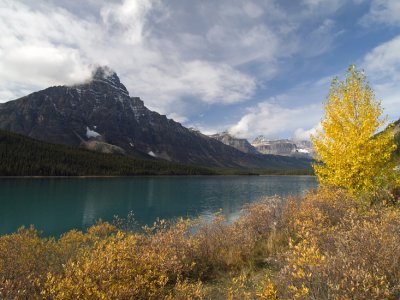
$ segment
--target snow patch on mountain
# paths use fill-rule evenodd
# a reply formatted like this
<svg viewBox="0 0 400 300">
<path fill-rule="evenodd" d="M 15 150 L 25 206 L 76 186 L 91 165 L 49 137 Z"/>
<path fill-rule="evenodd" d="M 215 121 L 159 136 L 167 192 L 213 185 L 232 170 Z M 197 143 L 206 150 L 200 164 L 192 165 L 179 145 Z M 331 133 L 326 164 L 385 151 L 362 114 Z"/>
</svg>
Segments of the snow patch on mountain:
<svg viewBox="0 0 400 300">
<path fill-rule="evenodd" d="M 100 136 L 102 135 L 97 132 L 93 130 L 92 130 L 88 127 L 86 127 L 86 134 L 87 138 L 95 138 Z M 96 129 L 96 126 L 95 127 Z"/>
<path fill-rule="evenodd" d="M 309 150 L 305 149 L 299 149 L 298 147 L 297 152 L 301 153 L 305 153 L 309 154 L 311 152 Z"/>
</svg>

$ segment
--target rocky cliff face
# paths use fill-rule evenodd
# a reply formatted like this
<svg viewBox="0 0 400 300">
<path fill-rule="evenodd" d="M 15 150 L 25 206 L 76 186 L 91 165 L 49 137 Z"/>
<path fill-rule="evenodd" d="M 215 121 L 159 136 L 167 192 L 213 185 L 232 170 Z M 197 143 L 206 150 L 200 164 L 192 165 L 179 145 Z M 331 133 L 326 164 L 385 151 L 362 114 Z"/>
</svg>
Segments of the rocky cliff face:
<svg viewBox="0 0 400 300">
<path fill-rule="evenodd" d="M 236 138 L 232 136 L 227 132 L 221 132 L 223 133 L 219 133 L 209 136 L 225 144 L 235 148 L 242 152 L 247 153 L 258 154 L 259 152 L 245 139 Z"/>
<path fill-rule="evenodd" d="M 313 153 L 311 143 L 308 141 L 294 141 L 286 139 L 276 140 L 269 140 L 263 136 L 259 136 L 251 143 L 258 152 L 265 154 L 269 154 L 286 156 L 305 157 L 311 157 Z"/>
<path fill-rule="evenodd" d="M 260 153 L 267 154 L 271 154 L 288 156 L 293 155 L 296 151 L 297 148 L 295 143 L 289 140 L 269 140 L 264 137 L 264 136 L 260 136 L 253 140 L 252 144 Z"/>
<path fill-rule="evenodd" d="M 122 153 L 128 155 L 147 157 L 153 157 L 177 162 L 207 166 L 230 167 L 296 168 L 309 168 L 309 161 L 262 155 L 253 155 L 245 153 L 202 134 L 188 129 L 176 122 L 146 108 L 142 100 L 137 97 L 130 97 L 129 93 L 116 74 L 107 68 L 98 68 L 94 73 L 92 79 L 88 82 L 74 86 L 60 86 L 52 87 L 0 105 L 0 128 L 18 133 L 47 142 L 86 147 L 97 151 Z"/>
</svg>

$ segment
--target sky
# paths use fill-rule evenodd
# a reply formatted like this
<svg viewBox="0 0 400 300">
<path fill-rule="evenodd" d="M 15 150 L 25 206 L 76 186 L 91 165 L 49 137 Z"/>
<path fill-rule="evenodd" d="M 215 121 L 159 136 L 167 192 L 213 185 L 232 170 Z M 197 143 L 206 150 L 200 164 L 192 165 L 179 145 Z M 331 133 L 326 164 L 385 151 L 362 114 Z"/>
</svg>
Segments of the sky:
<svg viewBox="0 0 400 300">
<path fill-rule="evenodd" d="M 358 69 L 364 69 L 369 82 L 390 121 L 400 119 L 400 0 L 266 0 L 262 1 L 212 0 L 164 0 L 0 0 L 0 102 L 5 102 L 54 85 L 71 85 L 87 80 L 96 66 L 106 65 L 115 71 L 132 96 L 139 96 L 148 108 L 168 116 L 188 127 L 194 127 L 207 134 L 228 130 L 233 135 L 251 140 L 260 134 L 270 139 L 283 138 L 306 139 L 316 130 L 323 115 L 323 104 L 328 93 L 331 80 L 336 76 L 343 79 L 350 64 L 355 64 Z"/>
</svg>

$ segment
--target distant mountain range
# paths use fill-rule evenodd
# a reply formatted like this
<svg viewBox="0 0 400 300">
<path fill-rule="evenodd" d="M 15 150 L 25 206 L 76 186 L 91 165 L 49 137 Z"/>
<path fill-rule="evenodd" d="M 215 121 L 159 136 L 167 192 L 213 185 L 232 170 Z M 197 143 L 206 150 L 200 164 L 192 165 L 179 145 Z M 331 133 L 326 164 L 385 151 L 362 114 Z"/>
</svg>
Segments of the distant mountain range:
<svg viewBox="0 0 400 300">
<path fill-rule="evenodd" d="M 257 154 L 261 153 L 252 145 L 245 139 L 236 138 L 231 135 L 227 132 L 221 132 L 223 133 L 219 133 L 209 136 L 225 144 L 235 148 L 245 153 Z"/>
<path fill-rule="evenodd" d="M 284 156 L 295 157 L 300 157 L 311 158 L 314 153 L 312 149 L 311 143 L 308 141 L 296 141 L 285 139 L 276 140 L 272 140 L 268 139 L 263 136 L 259 136 L 250 143 L 246 139 L 236 138 L 231 135 L 227 132 L 223 132 L 209 136 L 220 141 L 227 145 L 231 146 L 241 151 L 246 153 L 259 154 L 267 154 Z"/>
<path fill-rule="evenodd" d="M 159 159 L 186 164 L 225 168 L 256 168 L 279 169 L 309 169 L 311 160 L 305 158 L 297 157 L 290 157 L 271 155 L 276 153 L 263 154 L 253 146 L 244 140 L 239 141 L 235 146 L 215 138 L 212 138 L 187 128 L 175 121 L 146 108 L 142 100 L 137 97 L 130 97 L 129 93 L 116 74 L 106 67 L 100 67 L 93 73 L 93 77 L 90 81 L 73 86 L 55 86 L 31 94 L 16 100 L 0 104 L 0 128 L 46 142 L 76 146 L 101 152 L 122 154 L 138 158 Z"/>
</svg>

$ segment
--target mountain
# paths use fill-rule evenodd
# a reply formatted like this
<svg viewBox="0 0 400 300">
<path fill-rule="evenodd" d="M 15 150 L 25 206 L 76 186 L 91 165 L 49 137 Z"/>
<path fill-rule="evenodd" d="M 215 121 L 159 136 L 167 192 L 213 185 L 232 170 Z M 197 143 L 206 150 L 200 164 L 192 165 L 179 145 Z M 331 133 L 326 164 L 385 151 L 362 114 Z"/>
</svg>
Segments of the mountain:
<svg viewBox="0 0 400 300">
<path fill-rule="evenodd" d="M 48 143 L 36 140 L 17 134 L 6 131 L 0 130 L 0 176 L 100 176 L 152 175 L 197 175 L 216 174 L 211 170 L 198 167 L 188 166 L 157 160 L 141 160 L 126 156 L 114 154 L 105 154 L 69 146 Z"/>
<path fill-rule="evenodd" d="M 251 144 L 258 152 L 265 154 L 269 154 L 286 156 L 305 157 L 312 157 L 312 152 L 313 154 L 311 143 L 308 141 L 294 141 L 286 139 L 274 140 L 269 140 L 263 136 L 259 136 L 253 140 Z"/>
<path fill-rule="evenodd" d="M 269 154 L 289 156 L 293 154 L 296 150 L 297 148 L 295 143 L 289 140 L 269 140 L 267 139 L 263 136 L 259 136 L 253 140 L 252 144 L 258 152 L 265 154 Z"/>
<path fill-rule="evenodd" d="M 108 153 L 119 153 L 136 157 L 147 158 L 153 157 L 181 163 L 215 167 L 293 169 L 310 168 L 310 161 L 305 159 L 285 158 L 268 155 L 256 155 L 245 153 L 198 132 L 193 131 L 170 119 L 146 108 L 142 100 L 137 97 L 131 97 L 115 72 L 106 67 L 100 67 L 93 73 L 93 77 L 87 82 L 73 86 L 55 86 L 31 94 L 16 100 L 0 104 L 0 128 L 47 142 L 82 147 Z"/>
<path fill-rule="evenodd" d="M 244 152 L 245 153 L 258 154 L 259 152 L 245 139 L 236 138 L 232 136 L 227 132 L 221 132 L 223 133 L 219 133 L 209 136 L 225 144 L 235 148 L 240 151 Z"/>
</svg>

